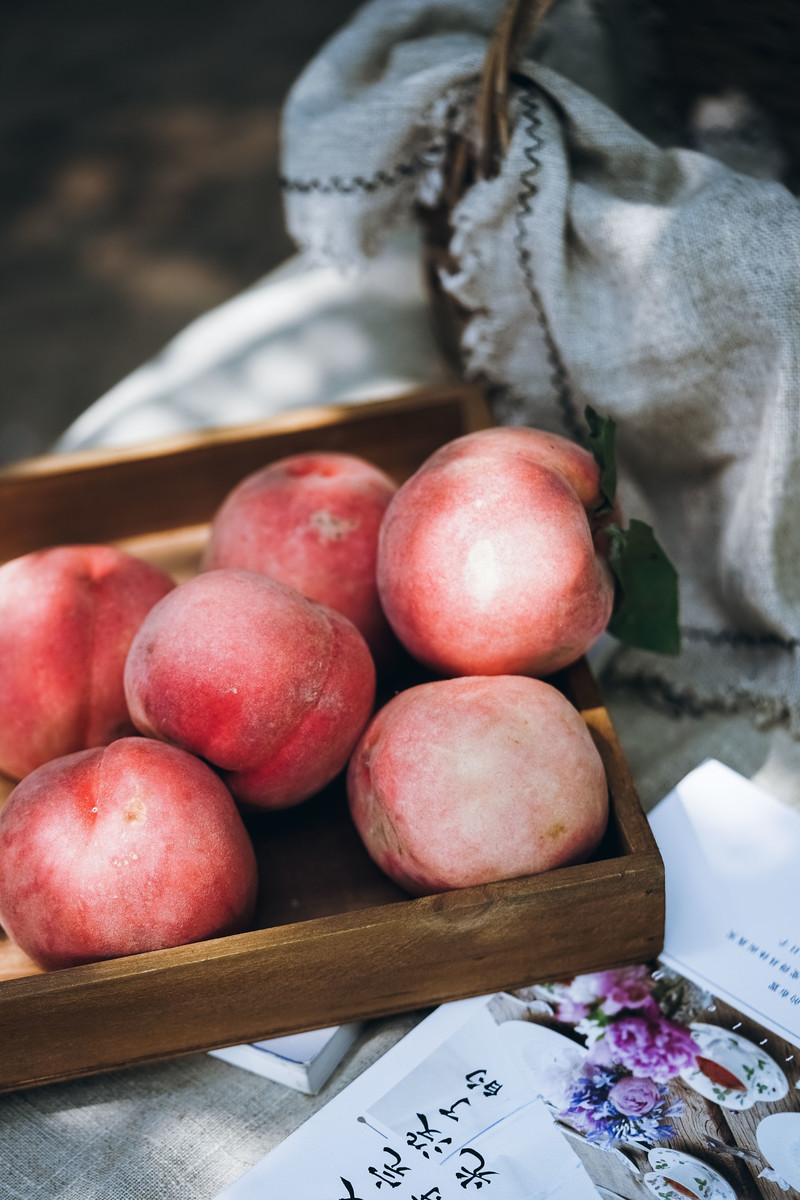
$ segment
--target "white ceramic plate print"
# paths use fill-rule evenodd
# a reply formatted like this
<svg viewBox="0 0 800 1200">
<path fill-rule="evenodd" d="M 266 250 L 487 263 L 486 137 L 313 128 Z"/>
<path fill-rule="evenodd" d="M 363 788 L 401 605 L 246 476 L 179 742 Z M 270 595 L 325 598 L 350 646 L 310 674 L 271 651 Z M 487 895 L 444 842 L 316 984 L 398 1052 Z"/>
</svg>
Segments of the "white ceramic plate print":
<svg viewBox="0 0 800 1200">
<path fill-rule="evenodd" d="M 700 1063 L 681 1072 L 681 1078 L 698 1093 L 725 1108 L 745 1111 L 758 1102 L 777 1102 L 787 1095 L 790 1086 L 780 1066 L 761 1047 L 733 1032 L 716 1025 L 693 1023 L 690 1029 L 700 1049 Z"/>
<path fill-rule="evenodd" d="M 648 1159 L 653 1170 L 644 1176 L 644 1182 L 653 1194 L 661 1200 L 685 1200 L 689 1197 L 695 1200 L 738 1200 L 732 1186 L 714 1168 L 691 1155 L 670 1149 L 655 1148 L 649 1152 Z"/>
</svg>

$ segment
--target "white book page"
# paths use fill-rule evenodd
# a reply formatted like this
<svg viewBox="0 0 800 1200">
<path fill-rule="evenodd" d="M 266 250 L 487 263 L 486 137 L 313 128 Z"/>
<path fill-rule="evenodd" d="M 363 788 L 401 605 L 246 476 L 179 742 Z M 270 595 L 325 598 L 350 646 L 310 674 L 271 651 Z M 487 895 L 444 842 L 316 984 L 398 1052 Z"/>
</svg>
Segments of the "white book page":
<svg viewBox="0 0 800 1200">
<path fill-rule="evenodd" d="M 489 997 L 443 1005 L 389 1052 L 224 1193 L 218 1200 L 263 1200 L 264 1195 L 303 1196 L 305 1200 L 366 1200 L 380 1189 L 395 1200 L 455 1200 L 479 1189 L 496 1200 L 596 1200 L 596 1191 L 579 1159 L 566 1142 L 498 1033 L 498 1025 L 488 1009 Z"/>
<path fill-rule="evenodd" d="M 800 815 L 721 763 L 710 759 L 684 778 L 650 813 L 650 823 L 666 866 L 666 926 L 663 962 L 796 1046 L 800 1046 Z"/>
</svg>

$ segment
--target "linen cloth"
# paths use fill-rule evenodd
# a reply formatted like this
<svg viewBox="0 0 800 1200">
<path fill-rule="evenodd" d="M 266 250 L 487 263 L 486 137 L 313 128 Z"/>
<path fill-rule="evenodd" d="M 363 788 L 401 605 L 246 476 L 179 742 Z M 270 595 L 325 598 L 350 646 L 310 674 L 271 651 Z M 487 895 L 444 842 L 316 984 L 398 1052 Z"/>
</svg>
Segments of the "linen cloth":
<svg viewBox="0 0 800 1200">
<path fill-rule="evenodd" d="M 312 262 L 308 255 L 298 254 L 252 286 L 189 324 L 154 358 L 136 369 L 85 410 L 62 434 L 53 448 L 59 452 L 135 444 L 198 429 L 258 421 L 277 413 L 313 406 L 372 400 L 443 380 L 448 373 L 430 331 L 420 277 L 417 238 L 394 234 L 379 257 L 367 263 L 357 275 Z"/>
<path fill-rule="evenodd" d="M 623 511 L 650 523 L 680 573 L 683 649 L 677 659 L 626 649 L 614 659 L 613 674 L 695 708 L 747 709 L 764 721 L 785 720 L 800 734 L 800 446 L 798 332 L 800 313 L 800 216 L 795 198 L 781 184 L 734 171 L 708 154 L 657 145 L 614 112 L 613 77 L 599 69 L 575 83 L 587 55 L 567 54 L 552 28 L 542 30 L 543 53 L 522 63 L 510 106 L 512 139 L 497 176 L 470 186 L 452 212 L 454 268 L 441 275 L 444 288 L 470 313 L 461 340 L 465 372 L 492 387 L 499 421 L 530 424 L 583 440 L 585 404 L 616 420 Z M 502 5 L 494 0 L 372 0 L 309 65 L 288 99 L 283 124 L 288 227 L 296 239 L 323 260 L 348 264 L 377 253 L 389 229 L 414 222 L 417 205 L 437 201 L 445 145 L 454 132 L 473 140 L 475 99 L 486 43 Z M 563 57 L 562 70 L 543 64 Z"/>
</svg>

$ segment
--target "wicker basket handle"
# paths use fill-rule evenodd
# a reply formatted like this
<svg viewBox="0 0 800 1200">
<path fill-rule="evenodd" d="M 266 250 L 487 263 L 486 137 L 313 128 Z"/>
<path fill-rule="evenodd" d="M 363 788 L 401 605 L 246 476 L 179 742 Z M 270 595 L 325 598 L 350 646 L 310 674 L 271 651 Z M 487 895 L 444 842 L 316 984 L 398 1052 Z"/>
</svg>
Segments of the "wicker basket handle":
<svg viewBox="0 0 800 1200">
<path fill-rule="evenodd" d="M 476 102 L 477 148 L 466 138 L 454 135 L 448 143 L 443 170 L 442 186 L 436 205 L 418 205 L 418 215 L 423 232 L 423 250 L 432 324 L 437 342 L 444 356 L 457 372 L 461 369 L 460 333 L 470 315 L 444 291 L 439 272 L 456 268 L 450 252 L 452 210 L 474 180 L 491 178 L 498 173 L 510 141 L 508 106 L 510 80 L 517 59 L 527 47 L 535 27 L 552 5 L 553 0 L 508 0 L 490 41 L 482 71 Z"/>
<path fill-rule="evenodd" d="M 486 179 L 497 173 L 510 141 L 508 109 L 509 80 L 516 61 L 529 43 L 534 30 L 552 5 L 553 0 L 509 0 L 491 38 L 483 68 L 477 100 L 478 151 L 475 167 L 477 178 Z"/>
</svg>

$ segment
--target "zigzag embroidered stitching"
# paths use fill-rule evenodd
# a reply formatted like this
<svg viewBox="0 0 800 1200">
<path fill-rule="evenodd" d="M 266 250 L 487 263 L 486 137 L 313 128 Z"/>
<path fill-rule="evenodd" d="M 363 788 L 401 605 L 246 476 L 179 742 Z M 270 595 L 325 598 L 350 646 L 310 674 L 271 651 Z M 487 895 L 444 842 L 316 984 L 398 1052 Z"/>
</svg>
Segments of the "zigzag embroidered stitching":
<svg viewBox="0 0 800 1200">
<path fill-rule="evenodd" d="M 551 373 L 551 380 L 561 412 L 562 423 L 573 439 L 586 444 L 586 433 L 572 398 L 568 375 L 549 325 L 541 296 L 536 285 L 531 264 L 531 253 L 525 242 L 525 219 L 533 214 L 532 201 L 538 193 L 537 177 L 541 169 L 541 161 L 535 156 L 544 143 L 538 132 L 541 127 L 537 98 L 525 89 L 521 94 L 525 125 L 525 132 L 530 140 L 523 153 L 531 165 L 520 174 L 522 186 L 518 195 L 518 206 L 515 216 L 516 231 L 514 244 L 523 279 L 545 342 Z"/>
<path fill-rule="evenodd" d="M 727 630 L 715 631 L 689 627 L 682 630 L 682 636 L 689 640 L 704 641 L 714 644 L 727 645 L 732 647 L 743 646 L 758 648 L 763 647 L 772 647 L 790 651 L 796 649 L 800 643 L 797 638 L 785 638 L 774 633 L 752 634 L 743 631 Z"/>
<path fill-rule="evenodd" d="M 421 155 L 413 163 L 399 164 L 390 171 L 379 170 L 370 178 L 357 176 L 347 180 L 335 175 L 327 179 L 312 178 L 308 180 L 292 179 L 280 176 L 279 182 L 283 191 L 304 194 L 315 192 L 322 194 L 351 194 L 359 192 L 373 193 L 381 187 L 397 186 L 403 179 L 412 177 L 427 166 Z"/>
</svg>

